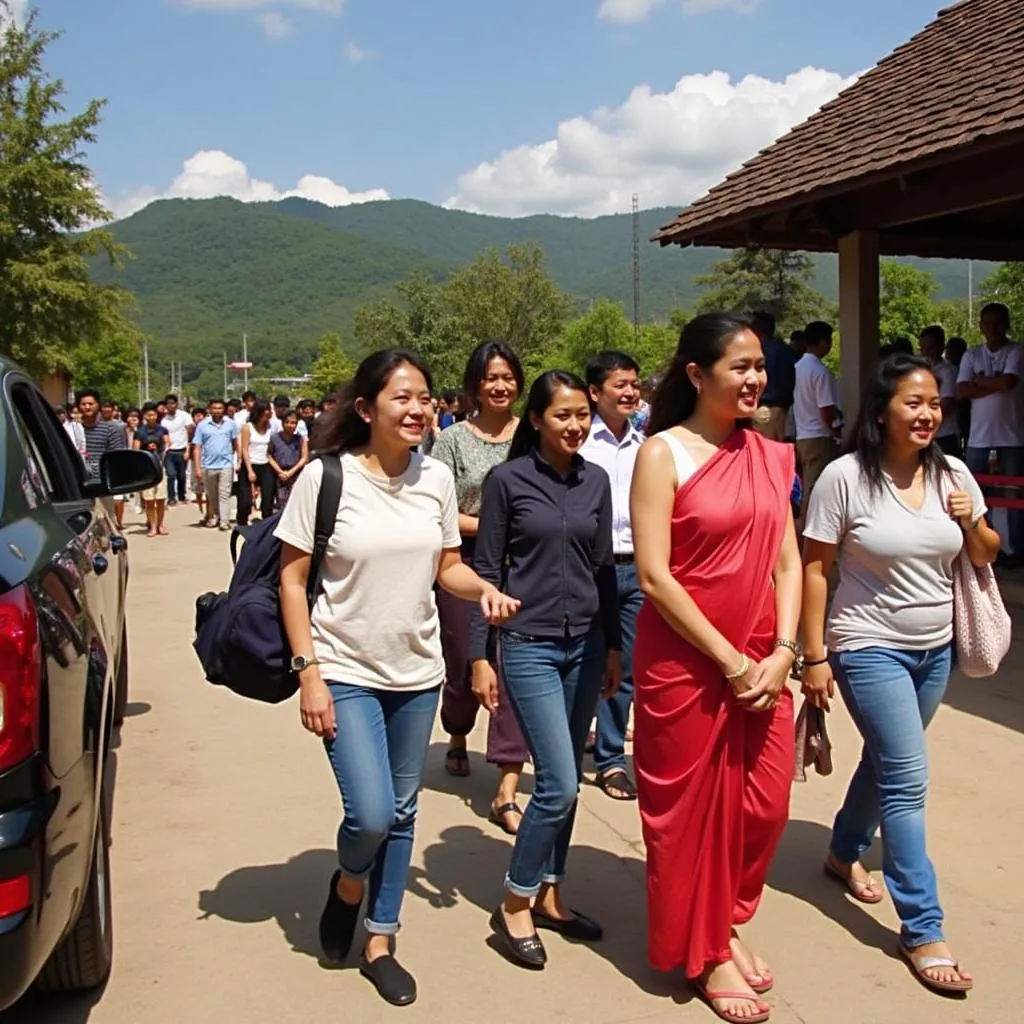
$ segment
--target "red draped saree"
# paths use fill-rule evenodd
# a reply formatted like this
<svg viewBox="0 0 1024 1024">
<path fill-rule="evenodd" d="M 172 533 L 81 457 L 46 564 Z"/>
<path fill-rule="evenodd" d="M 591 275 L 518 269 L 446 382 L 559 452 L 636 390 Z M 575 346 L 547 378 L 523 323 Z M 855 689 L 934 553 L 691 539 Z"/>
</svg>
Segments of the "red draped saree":
<svg viewBox="0 0 1024 1024">
<path fill-rule="evenodd" d="M 718 666 L 675 632 L 649 600 L 639 614 L 634 652 L 635 702 L 635 764 L 647 862 L 650 961 L 665 972 L 682 967 L 689 978 L 697 977 L 710 966 L 727 961 L 732 927 L 750 920 L 759 904 L 767 872 L 787 819 L 793 757 L 793 706 L 788 687 L 773 709 L 759 714 L 738 706 Z M 793 447 L 765 440 L 753 430 L 740 429 L 677 490 L 672 513 L 670 569 L 712 624 L 741 652 L 758 661 L 772 653 L 776 636 L 775 592 L 772 581 L 789 516 L 794 464 Z"/>
</svg>

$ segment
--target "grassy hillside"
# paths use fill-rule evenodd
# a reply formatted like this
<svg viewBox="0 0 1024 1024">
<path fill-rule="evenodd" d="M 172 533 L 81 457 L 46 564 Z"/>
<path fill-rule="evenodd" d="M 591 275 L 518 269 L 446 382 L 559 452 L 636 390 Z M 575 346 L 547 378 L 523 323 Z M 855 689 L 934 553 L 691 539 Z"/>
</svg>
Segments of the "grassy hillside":
<svg viewBox="0 0 1024 1024">
<path fill-rule="evenodd" d="M 502 248 L 513 242 L 536 241 L 545 250 L 553 277 L 584 306 L 591 299 L 611 298 L 632 311 L 632 220 L 628 213 L 589 220 L 548 216 L 508 219 L 447 210 L 411 199 L 333 208 L 293 197 L 277 203 L 246 204 L 230 199 L 160 201 L 114 226 L 114 233 L 135 255 L 121 272 L 98 268 L 103 280 L 117 279 L 138 296 L 142 328 L 153 338 L 152 354 L 155 366 L 184 361 L 186 383 L 202 376 L 206 387 L 219 379 L 223 352 L 237 359 L 242 332 L 248 333 L 250 358 L 268 371 L 300 370 L 308 366 L 317 337 L 331 329 L 348 336 L 356 308 L 377 298 L 394 295 L 394 285 L 417 269 L 438 278 L 491 246 Z M 664 317 L 675 307 L 693 308 L 699 291 L 694 281 L 724 254 L 714 249 L 661 249 L 646 240 L 677 211 L 663 208 L 641 213 L 642 312 L 645 319 Z M 944 297 L 967 295 L 967 264 L 950 261 L 914 261 L 937 274 Z M 816 287 L 833 300 L 837 290 L 835 257 L 816 257 Z M 976 287 L 983 274 L 976 264 Z"/>
</svg>

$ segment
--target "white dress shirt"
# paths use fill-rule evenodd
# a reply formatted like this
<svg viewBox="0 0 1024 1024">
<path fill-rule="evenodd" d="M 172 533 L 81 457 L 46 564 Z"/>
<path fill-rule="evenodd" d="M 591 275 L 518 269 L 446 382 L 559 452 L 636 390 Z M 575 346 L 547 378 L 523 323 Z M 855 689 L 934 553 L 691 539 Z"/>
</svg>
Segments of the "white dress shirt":
<svg viewBox="0 0 1024 1024">
<path fill-rule="evenodd" d="M 832 437 L 832 432 L 821 417 L 821 410 L 833 406 L 838 407 L 837 385 L 832 373 L 816 355 L 808 352 L 796 363 L 796 380 L 793 406 L 797 441 Z"/>
<path fill-rule="evenodd" d="M 619 555 L 632 555 L 634 551 L 630 517 L 630 491 L 638 450 L 646 438 L 628 422 L 623 438 L 620 442 L 600 417 L 594 414 L 590 434 L 579 452 L 586 460 L 600 466 L 606 471 L 611 483 L 613 517 L 612 524 L 614 554 Z"/>
</svg>

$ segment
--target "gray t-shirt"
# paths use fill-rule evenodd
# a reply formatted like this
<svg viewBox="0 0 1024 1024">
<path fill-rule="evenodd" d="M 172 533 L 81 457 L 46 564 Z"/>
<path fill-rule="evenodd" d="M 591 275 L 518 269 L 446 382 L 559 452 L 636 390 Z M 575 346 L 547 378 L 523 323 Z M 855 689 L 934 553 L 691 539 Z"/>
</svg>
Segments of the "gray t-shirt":
<svg viewBox="0 0 1024 1024">
<path fill-rule="evenodd" d="M 964 489 L 971 495 L 976 519 L 987 511 L 979 486 L 962 461 L 948 457 L 956 482 L 927 480 L 924 505 L 916 512 L 903 503 L 886 483 L 880 492 L 872 492 L 862 474 L 858 456 L 850 454 L 833 461 L 824 471 L 811 494 L 804 537 L 838 546 L 840 583 L 832 603 L 826 640 L 830 651 L 851 651 L 874 647 L 920 651 L 938 648 L 952 640 L 952 564 L 964 544 L 963 531 L 946 510 L 946 496 L 954 489 Z"/>
</svg>

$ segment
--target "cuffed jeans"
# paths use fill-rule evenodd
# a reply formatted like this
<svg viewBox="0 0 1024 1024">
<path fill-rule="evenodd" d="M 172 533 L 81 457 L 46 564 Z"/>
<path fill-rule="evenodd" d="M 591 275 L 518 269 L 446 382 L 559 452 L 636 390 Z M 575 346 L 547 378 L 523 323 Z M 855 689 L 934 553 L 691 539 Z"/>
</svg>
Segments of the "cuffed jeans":
<svg viewBox="0 0 1024 1024">
<path fill-rule="evenodd" d="M 509 698 L 531 754 L 535 771 L 534 792 L 519 827 L 505 883 L 507 890 L 521 897 L 535 897 L 543 884 L 558 884 L 563 880 L 574 821 L 586 737 L 599 699 L 606 659 L 604 632 L 599 627 L 576 639 L 541 640 L 502 630 L 499 642 L 505 694 Z"/>
<path fill-rule="evenodd" d="M 187 491 L 186 449 L 170 450 L 166 454 L 165 465 L 169 500 L 184 503 L 187 499 Z"/>
<path fill-rule="evenodd" d="M 208 521 L 217 518 L 222 525 L 230 522 L 230 506 L 231 490 L 234 473 L 231 466 L 221 469 L 203 469 L 205 491 L 207 500 L 206 512 Z"/>
<path fill-rule="evenodd" d="M 438 703 L 439 688 L 411 692 L 376 690 L 361 686 L 330 682 L 329 686 L 334 702 L 337 726 L 336 738 L 324 742 L 341 794 L 345 814 L 337 836 L 339 867 L 344 875 L 355 880 L 368 879 L 366 929 L 370 934 L 393 935 L 399 931 L 399 918 L 411 859 L 418 799 L 432 727 Z"/>
<path fill-rule="evenodd" d="M 908 949 L 943 940 L 943 913 L 939 902 L 935 871 L 926 851 L 925 804 L 928 786 L 927 756 L 924 732 L 942 701 L 951 671 L 952 644 L 928 651 L 907 651 L 876 648 L 833 654 L 830 661 L 845 703 L 864 741 L 862 756 L 834 824 L 830 851 L 842 863 L 855 863 L 869 847 L 879 824 L 882 832 L 884 877 L 902 924 L 901 937 Z"/>
<path fill-rule="evenodd" d="M 1024 447 L 994 447 L 997 454 L 997 472 L 1001 475 L 1019 477 L 1024 475 Z M 1024 554 L 1024 512 L 1014 509 L 1009 509 L 1007 515 L 1010 546 L 1015 557 Z M 986 474 L 990 472 L 989 463 L 990 448 L 970 447 L 966 448 L 965 461 L 972 474 Z M 997 488 L 998 493 L 1004 493 L 1004 488 Z"/>
<path fill-rule="evenodd" d="M 594 764 L 598 774 L 605 774 L 614 769 L 626 769 L 625 747 L 630 711 L 633 700 L 632 652 L 636 633 L 636 620 L 644 599 L 638 583 L 635 564 L 616 564 L 622 643 L 622 683 L 616 694 L 607 700 L 599 700 L 596 714 L 597 724 L 594 751 Z"/>
</svg>

